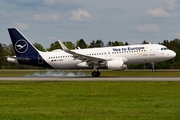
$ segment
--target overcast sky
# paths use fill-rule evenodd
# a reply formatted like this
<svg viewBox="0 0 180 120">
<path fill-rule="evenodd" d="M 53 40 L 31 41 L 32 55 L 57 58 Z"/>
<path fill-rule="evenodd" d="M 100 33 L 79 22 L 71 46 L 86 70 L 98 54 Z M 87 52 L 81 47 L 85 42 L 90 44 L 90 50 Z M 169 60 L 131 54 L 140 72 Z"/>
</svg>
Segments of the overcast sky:
<svg viewBox="0 0 180 120">
<path fill-rule="evenodd" d="M 180 38 L 180 0 L 37 0 L 0 0 L 0 43 L 4 43 L 7 44 L 11 43 L 7 30 L 8 27 L 15 27 L 19 29 L 32 43 L 36 42 L 41 44 L 47 49 L 51 44 L 59 39 L 63 41 L 71 41 L 76 44 L 77 39 L 83 38 L 88 45 L 92 40 L 102 39 L 105 45 L 110 41 L 118 41 L 127 42 L 130 44 L 140 44 L 144 40 L 154 43 L 162 42 L 164 40 L 172 40 L 176 38 Z"/>
</svg>

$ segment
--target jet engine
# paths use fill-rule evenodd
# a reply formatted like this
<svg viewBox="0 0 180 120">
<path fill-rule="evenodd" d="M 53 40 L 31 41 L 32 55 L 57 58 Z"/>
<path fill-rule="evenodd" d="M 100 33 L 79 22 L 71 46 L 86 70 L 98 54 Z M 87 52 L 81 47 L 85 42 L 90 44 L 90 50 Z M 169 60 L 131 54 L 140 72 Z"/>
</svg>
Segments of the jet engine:
<svg viewBox="0 0 180 120">
<path fill-rule="evenodd" d="M 123 60 L 114 60 L 110 61 L 107 61 L 106 66 L 108 69 L 113 70 L 123 70 L 127 68 L 127 65 L 124 64 Z"/>
<path fill-rule="evenodd" d="M 78 63 L 77 66 L 77 67 L 84 68 L 88 68 L 89 67 L 86 62 L 80 62 L 82 63 Z"/>
</svg>

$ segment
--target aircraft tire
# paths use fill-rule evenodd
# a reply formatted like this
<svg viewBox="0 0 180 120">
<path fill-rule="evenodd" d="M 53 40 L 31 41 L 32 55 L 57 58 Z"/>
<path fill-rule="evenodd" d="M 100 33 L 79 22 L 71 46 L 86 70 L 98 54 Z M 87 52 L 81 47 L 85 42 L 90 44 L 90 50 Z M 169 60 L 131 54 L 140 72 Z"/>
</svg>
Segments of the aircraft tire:
<svg viewBox="0 0 180 120">
<path fill-rule="evenodd" d="M 92 73 L 92 77 L 99 77 L 100 76 L 100 72 L 98 71 L 93 71 Z"/>
</svg>

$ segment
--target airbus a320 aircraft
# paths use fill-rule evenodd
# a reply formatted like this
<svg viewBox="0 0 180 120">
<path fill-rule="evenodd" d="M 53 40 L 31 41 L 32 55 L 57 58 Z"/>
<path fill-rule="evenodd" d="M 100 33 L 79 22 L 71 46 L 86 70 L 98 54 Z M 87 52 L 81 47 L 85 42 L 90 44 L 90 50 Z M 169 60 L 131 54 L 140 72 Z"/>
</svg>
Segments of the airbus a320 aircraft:
<svg viewBox="0 0 180 120">
<path fill-rule="evenodd" d="M 156 44 L 143 44 L 137 45 L 119 46 L 111 47 L 93 48 L 83 49 L 69 50 L 59 39 L 59 42 L 63 50 L 56 50 L 49 52 L 42 52 L 36 49 L 30 42 L 18 29 L 14 28 L 8 28 L 8 30 L 16 55 L 17 56 L 10 56 L 6 59 L 10 62 L 29 65 L 49 68 L 62 69 L 66 69 L 89 68 L 93 68 L 92 76 L 95 77 L 99 77 L 100 75 L 99 69 L 104 67 L 109 69 L 112 70 L 123 70 L 127 68 L 127 64 L 137 64 L 152 63 L 152 69 L 154 72 L 154 62 L 159 62 L 168 60 L 173 58 L 177 55 L 176 54 L 175 52 L 162 45 Z"/>
</svg>

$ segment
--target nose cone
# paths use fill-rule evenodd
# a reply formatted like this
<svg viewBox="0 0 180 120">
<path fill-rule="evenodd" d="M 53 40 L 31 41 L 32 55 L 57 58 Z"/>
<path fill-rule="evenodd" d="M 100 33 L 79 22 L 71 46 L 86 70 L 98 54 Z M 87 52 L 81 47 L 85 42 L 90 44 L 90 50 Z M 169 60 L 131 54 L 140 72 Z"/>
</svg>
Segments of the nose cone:
<svg viewBox="0 0 180 120">
<path fill-rule="evenodd" d="M 169 57 L 174 58 L 176 55 L 177 54 L 173 51 L 171 51 L 169 55 Z"/>
</svg>

